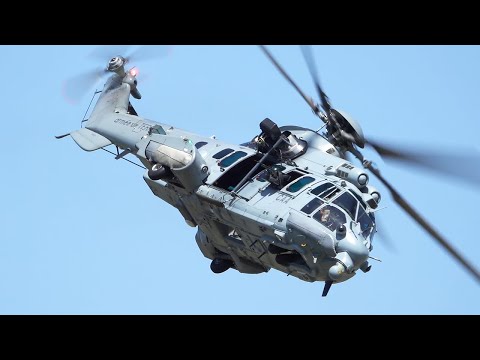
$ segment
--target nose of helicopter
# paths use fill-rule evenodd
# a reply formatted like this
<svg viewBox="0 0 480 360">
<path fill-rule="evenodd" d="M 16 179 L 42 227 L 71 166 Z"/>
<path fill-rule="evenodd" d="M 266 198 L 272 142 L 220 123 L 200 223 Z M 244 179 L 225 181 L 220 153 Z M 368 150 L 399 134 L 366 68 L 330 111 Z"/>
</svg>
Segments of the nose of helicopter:
<svg viewBox="0 0 480 360">
<path fill-rule="evenodd" d="M 350 273 L 365 264 L 369 256 L 369 251 L 362 240 L 358 237 L 350 230 L 347 230 L 344 238 L 339 241 L 336 247 L 337 256 L 335 257 L 338 262 L 329 269 L 329 276 L 331 280 L 338 281 L 342 278 L 345 272 Z"/>
</svg>

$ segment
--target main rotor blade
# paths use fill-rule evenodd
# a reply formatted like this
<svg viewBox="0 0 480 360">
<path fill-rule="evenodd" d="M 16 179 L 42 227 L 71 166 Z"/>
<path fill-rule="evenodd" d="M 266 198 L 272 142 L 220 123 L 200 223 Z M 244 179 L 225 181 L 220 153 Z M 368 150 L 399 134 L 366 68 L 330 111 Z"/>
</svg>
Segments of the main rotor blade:
<svg viewBox="0 0 480 360">
<path fill-rule="evenodd" d="M 352 143 L 358 143 L 355 139 L 353 135 L 345 131 L 337 120 L 335 114 L 332 114 L 332 108 L 328 99 L 321 87 L 319 78 L 313 55 L 312 51 L 310 46 L 303 45 L 301 48 L 302 52 L 311 76 L 318 94 L 321 100 L 322 106 L 327 118 L 327 122 L 335 127 L 339 132 L 342 138 Z M 363 143 L 361 147 L 363 148 Z"/>
<path fill-rule="evenodd" d="M 331 106 L 326 95 L 323 91 L 321 87 L 317 69 L 315 63 L 312 51 L 311 52 L 311 47 L 306 45 L 302 45 L 301 48 L 305 60 L 319 97 L 322 103 L 322 107 L 330 119 Z"/>
<path fill-rule="evenodd" d="M 452 153 L 436 152 L 429 150 L 416 149 L 402 150 L 374 142 L 370 140 L 367 143 L 373 147 L 381 156 L 394 160 L 414 165 L 446 175 L 454 176 L 458 179 L 468 182 L 477 186 L 480 184 L 480 168 L 476 165 L 480 163 L 480 152 L 472 149 L 472 153 L 464 155 Z"/>
<path fill-rule="evenodd" d="M 311 108 L 315 114 L 319 115 L 319 110 L 311 98 L 307 97 L 305 94 L 293 80 L 276 60 L 273 56 L 264 45 L 259 45 L 261 49 L 277 69 L 285 78 L 297 91 L 307 103 Z"/>
<path fill-rule="evenodd" d="M 452 256 L 480 283 L 480 272 L 466 260 L 447 240 L 424 219 L 399 193 L 380 173 L 377 169 L 372 166 L 371 163 L 367 163 L 366 165 L 369 170 L 387 187 L 396 203 L 409 214 L 411 218 L 417 222 L 422 227 Z"/>
<path fill-rule="evenodd" d="M 387 228 L 379 218 L 377 217 L 375 221 L 376 222 L 377 230 L 377 237 L 381 237 L 381 242 L 385 247 L 388 250 L 392 252 L 397 252 L 394 241 L 393 241 L 391 236 L 389 232 L 386 230 Z"/>
<path fill-rule="evenodd" d="M 104 45 L 96 48 L 89 54 L 89 57 L 99 60 L 106 63 L 112 58 L 116 56 L 122 56 L 129 62 L 135 62 L 149 60 L 162 57 L 167 56 L 170 50 L 170 46 L 160 45 L 143 45 L 131 51 L 132 45 Z"/>
</svg>

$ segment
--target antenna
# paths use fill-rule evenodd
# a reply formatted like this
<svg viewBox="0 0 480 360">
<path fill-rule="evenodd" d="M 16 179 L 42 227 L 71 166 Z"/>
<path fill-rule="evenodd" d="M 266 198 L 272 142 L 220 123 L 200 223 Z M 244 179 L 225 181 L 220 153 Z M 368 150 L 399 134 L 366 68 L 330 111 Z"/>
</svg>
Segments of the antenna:
<svg viewBox="0 0 480 360">
<path fill-rule="evenodd" d="M 81 128 L 83 128 L 83 123 L 87 121 L 89 120 L 86 117 L 86 116 L 90 108 L 93 101 L 93 100 L 97 94 L 103 92 L 100 90 L 95 90 L 95 91 L 90 102 L 81 122 Z"/>
</svg>

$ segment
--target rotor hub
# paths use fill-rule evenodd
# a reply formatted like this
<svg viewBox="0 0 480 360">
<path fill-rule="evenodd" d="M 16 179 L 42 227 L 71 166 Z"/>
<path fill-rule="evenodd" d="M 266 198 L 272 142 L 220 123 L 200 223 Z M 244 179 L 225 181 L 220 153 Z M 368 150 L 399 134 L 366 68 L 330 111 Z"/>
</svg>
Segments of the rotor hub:
<svg viewBox="0 0 480 360">
<path fill-rule="evenodd" d="M 113 72 L 117 72 L 122 69 L 126 62 L 125 58 L 124 58 L 121 56 L 115 56 L 117 57 L 113 57 L 109 62 L 107 66 L 107 70 Z"/>
</svg>

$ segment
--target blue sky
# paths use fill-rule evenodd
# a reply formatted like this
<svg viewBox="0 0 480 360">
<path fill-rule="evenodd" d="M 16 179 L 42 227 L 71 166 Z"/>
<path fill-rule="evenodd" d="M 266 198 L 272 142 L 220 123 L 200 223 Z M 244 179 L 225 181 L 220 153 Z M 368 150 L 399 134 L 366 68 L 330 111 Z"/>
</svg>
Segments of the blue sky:
<svg viewBox="0 0 480 360">
<path fill-rule="evenodd" d="M 323 283 L 307 283 L 274 270 L 262 275 L 245 275 L 232 270 L 216 276 L 194 242 L 195 229 L 188 227 L 178 212 L 154 196 L 142 179 L 143 171 L 102 151 L 84 153 L 71 139 L 55 140 L 54 135 L 77 129 L 91 97 L 90 92 L 76 105 L 69 104 L 61 90 L 64 80 L 103 64 L 87 56 L 96 46 L 0 46 L 0 65 L 3 71 L 1 127 L 2 163 L 0 254 L 0 314 L 480 314 L 480 286 L 425 233 L 396 206 L 382 186 L 372 176 L 371 183 L 383 191 L 383 209 L 377 214 L 380 224 L 372 255 L 382 259 L 368 274 L 359 273 L 354 279 L 332 287 L 328 298 L 321 298 Z M 479 151 L 480 46 L 314 46 L 314 51 L 323 87 L 335 107 L 348 111 L 360 122 L 367 137 L 404 146 L 421 145 L 442 149 Z M 259 132 L 258 122 L 268 117 L 278 123 L 318 128 L 318 119 L 256 46 L 173 46 L 168 57 L 138 64 L 142 100 L 132 100 L 139 114 L 148 118 L 234 143 L 245 142 Z M 478 225 L 479 188 L 445 177 L 382 160 L 367 150 L 385 175 L 411 203 L 473 263 L 480 267 Z M 314 88 L 298 46 L 270 46 L 273 53 L 306 93 L 316 98 Z M 381 231 L 386 231 L 394 244 L 393 250 L 382 240 Z M 457 168 L 459 176 L 471 170 L 463 165 Z"/>
</svg>

